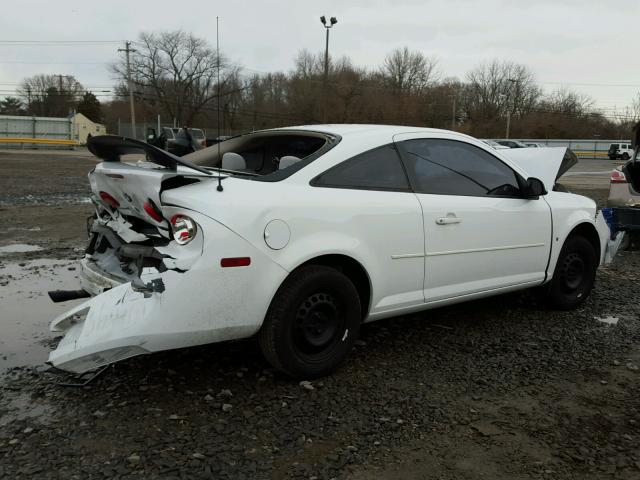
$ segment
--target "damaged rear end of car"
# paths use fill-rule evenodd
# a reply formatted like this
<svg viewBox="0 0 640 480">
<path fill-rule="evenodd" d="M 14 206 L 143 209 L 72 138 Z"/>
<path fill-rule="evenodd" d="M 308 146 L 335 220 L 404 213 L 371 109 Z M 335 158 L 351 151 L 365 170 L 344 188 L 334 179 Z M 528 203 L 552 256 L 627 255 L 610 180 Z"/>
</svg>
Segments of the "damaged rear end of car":
<svg viewBox="0 0 640 480">
<path fill-rule="evenodd" d="M 220 172 L 203 168 L 142 142 L 118 137 L 104 136 L 91 138 L 88 145 L 92 153 L 103 160 L 89 175 L 95 213 L 88 221 L 89 243 L 81 263 L 81 290 L 77 296 L 87 293 L 93 297 L 53 320 L 51 330 L 64 336 L 49 357 L 49 363 L 57 368 L 76 373 L 81 373 L 134 356 L 147 353 L 245 337 L 255 333 L 256 314 L 242 297 L 251 274 L 247 268 L 222 269 L 220 263 L 223 258 L 251 258 L 254 265 L 269 261 L 239 236 L 207 214 L 205 207 L 162 202 L 164 193 L 200 184 L 208 184 L 213 195 L 217 195 L 216 186 L 228 178 Z M 124 154 L 145 154 L 145 161 L 126 163 L 121 161 Z M 207 244 L 215 255 L 204 255 Z M 198 302 L 205 297 L 211 302 Z M 70 296 L 61 295 L 66 301 Z"/>
</svg>

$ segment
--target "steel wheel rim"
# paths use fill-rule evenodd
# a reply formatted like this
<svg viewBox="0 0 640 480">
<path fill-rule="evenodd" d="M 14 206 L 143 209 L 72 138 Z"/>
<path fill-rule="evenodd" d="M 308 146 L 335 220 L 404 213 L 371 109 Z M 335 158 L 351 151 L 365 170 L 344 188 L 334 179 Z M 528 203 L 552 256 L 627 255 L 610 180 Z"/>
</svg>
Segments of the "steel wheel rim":
<svg viewBox="0 0 640 480">
<path fill-rule="evenodd" d="M 586 264 L 583 258 L 579 254 L 574 252 L 566 256 L 563 262 L 561 274 L 562 275 L 563 285 L 566 291 L 572 292 L 577 290 L 582 284 L 585 278 L 586 272 Z"/>
<path fill-rule="evenodd" d="M 293 335 L 294 343 L 298 351 L 304 354 L 316 354 L 324 351 L 336 342 L 344 322 L 338 302 L 334 296 L 328 293 L 318 292 L 310 295 L 299 306 L 295 316 L 295 323 Z"/>
</svg>

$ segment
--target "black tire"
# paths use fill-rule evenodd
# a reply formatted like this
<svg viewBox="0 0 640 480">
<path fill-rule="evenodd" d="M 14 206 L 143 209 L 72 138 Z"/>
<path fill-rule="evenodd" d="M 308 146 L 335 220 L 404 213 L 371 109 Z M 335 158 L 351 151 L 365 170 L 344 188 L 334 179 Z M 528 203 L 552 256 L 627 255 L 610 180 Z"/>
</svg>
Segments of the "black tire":
<svg viewBox="0 0 640 480">
<path fill-rule="evenodd" d="M 276 368 L 297 379 L 311 379 L 324 376 L 332 372 L 346 359 L 358 335 L 361 322 L 361 312 L 360 301 L 357 290 L 349 278 L 334 268 L 317 265 L 310 265 L 301 268 L 290 275 L 280 287 L 271 303 L 263 325 L 258 334 L 259 344 L 266 359 Z"/>
<path fill-rule="evenodd" d="M 624 251 L 631 250 L 632 244 L 632 237 L 630 232 L 624 232 L 624 236 L 619 246 L 619 251 Z M 617 233 L 622 235 L 622 232 Z"/>
<path fill-rule="evenodd" d="M 626 153 L 622 154 L 621 158 L 626 161 L 629 160 L 630 157 L 628 153 L 624 152 Z"/>
<path fill-rule="evenodd" d="M 558 259 L 552 280 L 549 285 L 547 296 L 547 300 L 550 306 L 562 310 L 574 309 L 581 305 L 588 297 L 593 287 L 598 263 L 598 258 L 593 246 L 585 237 L 574 235 L 568 238 L 563 246 Z"/>
</svg>

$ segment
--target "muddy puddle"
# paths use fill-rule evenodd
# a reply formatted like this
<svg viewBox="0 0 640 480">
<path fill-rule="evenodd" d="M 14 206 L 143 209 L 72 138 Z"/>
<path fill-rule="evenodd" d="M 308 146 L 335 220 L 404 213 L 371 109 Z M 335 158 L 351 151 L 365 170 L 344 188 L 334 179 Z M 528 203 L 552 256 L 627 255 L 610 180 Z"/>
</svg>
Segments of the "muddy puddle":
<svg viewBox="0 0 640 480">
<path fill-rule="evenodd" d="M 0 373 L 11 367 L 29 365 L 41 365 L 47 358 L 53 336 L 48 329 L 49 322 L 59 314 L 71 308 L 82 300 L 78 300 L 55 304 L 49 298 L 46 291 L 58 289 L 79 289 L 77 261 L 48 259 L 14 261 L 8 260 L 0 260 Z"/>
</svg>

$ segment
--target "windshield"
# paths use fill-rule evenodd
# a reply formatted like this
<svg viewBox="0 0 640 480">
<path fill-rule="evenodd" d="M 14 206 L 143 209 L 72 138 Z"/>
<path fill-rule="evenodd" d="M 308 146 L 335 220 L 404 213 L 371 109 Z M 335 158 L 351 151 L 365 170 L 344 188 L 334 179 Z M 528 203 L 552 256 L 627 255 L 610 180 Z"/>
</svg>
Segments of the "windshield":
<svg viewBox="0 0 640 480">
<path fill-rule="evenodd" d="M 198 139 L 204 139 L 205 137 L 203 130 L 199 129 L 195 129 L 191 128 L 192 129 L 188 129 L 193 138 Z"/>
<path fill-rule="evenodd" d="M 197 152 L 189 154 L 185 158 L 200 166 L 215 168 L 231 171 L 239 175 L 255 177 L 264 177 L 265 182 L 285 178 L 317 158 L 337 143 L 338 138 L 324 133 L 309 131 L 286 131 L 268 131 L 256 132 L 231 138 Z"/>
</svg>

